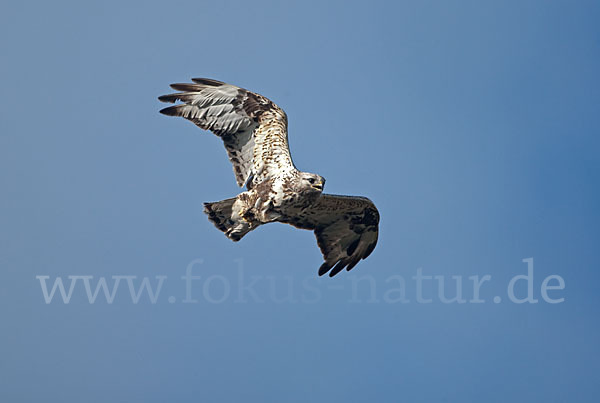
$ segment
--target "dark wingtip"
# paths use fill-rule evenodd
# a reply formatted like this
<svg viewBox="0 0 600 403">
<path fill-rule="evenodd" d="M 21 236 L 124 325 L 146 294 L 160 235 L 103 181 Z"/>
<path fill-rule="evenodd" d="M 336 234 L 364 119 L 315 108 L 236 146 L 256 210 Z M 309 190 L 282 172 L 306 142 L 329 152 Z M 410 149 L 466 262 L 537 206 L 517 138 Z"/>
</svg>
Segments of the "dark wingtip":
<svg viewBox="0 0 600 403">
<path fill-rule="evenodd" d="M 359 244 L 360 240 L 360 238 L 358 238 L 355 240 L 347 247 L 346 252 L 347 255 L 350 256 L 354 253 Z"/>
<path fill-rule="evenodd" d="M 205 78 L 192 78 L 191 80 L 196 83 L 199 84 L 207 85 L 212 86 L 218 86 L 223 85 L 226 83 L 217 80 Z"/>
<path fill-rule="evenodd" d="M 177 111 L 178 105 L 176 106 L 172 106 L 164 108 L 159 111 L 159 113 L 169 116 L 177 116 Z"/>
<path fill-rule="evenodd" d="M 319 276 L 322 276 L 328 272 L 331 267 L 327 263 L 327 261 L 320 266 L 318 273 Z"/>
<path fill-rule="evenodd" d="M 196 84 L 184 83 L 175 83 L 170 85 L 171 88 L 177 91 L 190 92 L 196 92 L 202 90 L 202 87 Z"/>
<path fill-rule="evenodd" d="M 376 246 L 377 242 L 378 241 L 375 241 L 368 246 L 366 251 L 362 259 L 365 259 L 372 253 Z"/>
<path fill-rule="evenodd" d="M 358 257 L 351 261 L 346 269 L 349 271 L 356 266 L 361 259 L 359 258 L 361 257 Z"/>
<path fill-rule="evenodd" d="M 173 95 L 161 95 L 163 96 L 159 96 L 158 99 L 159 101 L 167 103 L 172 103 L 176 101 L 173 99 Z"/>
<path fill-rule="evenodd" d="M 332 277 L 334 276 L 343 270 L 346 265 L 346 263 L 344 260 L 340 260 L 335 266 L 329 273 L 329 276 Z"/>
</svg>

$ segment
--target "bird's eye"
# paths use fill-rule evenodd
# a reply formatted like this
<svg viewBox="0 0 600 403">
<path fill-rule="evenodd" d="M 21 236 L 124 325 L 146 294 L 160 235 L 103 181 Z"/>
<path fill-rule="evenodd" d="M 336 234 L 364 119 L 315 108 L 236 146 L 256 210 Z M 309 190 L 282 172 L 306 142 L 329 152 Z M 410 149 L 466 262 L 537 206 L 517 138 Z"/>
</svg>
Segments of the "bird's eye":
<svg viewBox="0 0 600 403">
<path fill-rule="evenodd" d="M 315 179 L 313 178 L 309 178 L 308 180 L 310 184 L 314 184 L 315 183 Z"/>
</svg>

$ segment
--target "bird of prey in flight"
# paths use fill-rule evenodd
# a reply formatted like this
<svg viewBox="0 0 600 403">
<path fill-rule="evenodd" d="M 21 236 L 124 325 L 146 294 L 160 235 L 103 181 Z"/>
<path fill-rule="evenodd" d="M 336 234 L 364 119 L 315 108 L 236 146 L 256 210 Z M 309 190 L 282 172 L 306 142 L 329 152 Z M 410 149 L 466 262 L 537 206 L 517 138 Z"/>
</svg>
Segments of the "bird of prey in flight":
<svg viewBox="0 0 600 403">
<path fill-rule="evenodd" d="M 208 130 L 222 139 L 232 165 L 237 184 L 248 189 L 233 198 L 204 204 L 204 210 L 211 222 L 231 240 L 238 241 L 248 233 L 261 225 L 273 222 L 281 222 L 303 229 L 313 230 L 325 261 L 318 270 L 318 274 L 334 276 L 345 268 L 349 271 L 362 259 L 368 257 L 376 246 L 378 235 L 379 214 L 374 204 L 366 197 L 333 195 L 323 193 L 325 179 L 319 175 L 298 170 L 292 161 L 287 138 L 287 117 L 284 111 L 270 100 L 256 93 L 212 79 L 198 78 L 191 83 L 171 84 L 172 89 L 180 92 L 159 97 L 160 101 L 176 104 L 160 110 L 162 114 L 185 118 L 204 130 Z"/>
</svg>

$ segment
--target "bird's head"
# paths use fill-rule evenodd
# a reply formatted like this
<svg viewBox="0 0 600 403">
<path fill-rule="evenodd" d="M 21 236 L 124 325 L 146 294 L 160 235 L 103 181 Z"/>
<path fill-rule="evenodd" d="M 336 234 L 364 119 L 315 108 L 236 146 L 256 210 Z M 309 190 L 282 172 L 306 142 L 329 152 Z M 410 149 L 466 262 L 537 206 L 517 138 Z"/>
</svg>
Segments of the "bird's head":
<svg viewBox="0 0 600 403">
<path fill-rule="evenodd" d="M 319 175 L 305 172 L 301 173 L 301 180 L 302 188 L 307 191 L 314 192 L 316 191 L 320 193 L 322 192 L 325 184 L 325 179 Z"/>
</svg>

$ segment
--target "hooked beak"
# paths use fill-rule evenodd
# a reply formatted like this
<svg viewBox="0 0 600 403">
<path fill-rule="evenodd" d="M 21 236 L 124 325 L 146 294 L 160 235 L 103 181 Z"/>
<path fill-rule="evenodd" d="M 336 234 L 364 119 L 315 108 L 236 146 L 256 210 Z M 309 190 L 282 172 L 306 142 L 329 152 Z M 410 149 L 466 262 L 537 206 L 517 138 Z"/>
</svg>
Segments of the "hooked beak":
<svg viewBox="0 0 600 403">
<path fill-rule="evenodd" d="M 312 187 L 318 190 L 322 191 L 324 187 L 325 181 L 325 179 L 321 179 L 318 183 L 313 184 Z"/>
</svg>

